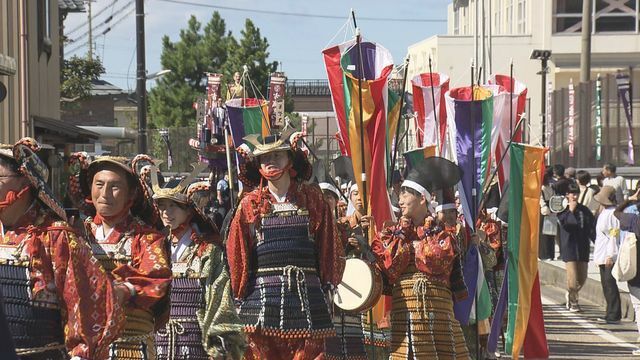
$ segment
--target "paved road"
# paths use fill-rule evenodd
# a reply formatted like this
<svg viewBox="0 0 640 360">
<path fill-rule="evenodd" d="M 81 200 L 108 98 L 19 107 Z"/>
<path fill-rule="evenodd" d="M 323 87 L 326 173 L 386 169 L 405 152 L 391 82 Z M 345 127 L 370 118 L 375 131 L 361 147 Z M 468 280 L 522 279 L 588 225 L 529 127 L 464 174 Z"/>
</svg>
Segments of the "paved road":
<svg viewBox="0 0 640 360">
<path fill-rule="evenodd" d="M 638 333 L 635 323 L 629 320 L 624 320 L 618 325 L 599 324 L 595 319 L 604 314 L 604 309 L 586 301 L 581 301 L 582 312 L 577 314 L 567 311 L 564 305 L 564 290 L 555 287 L 546 285 L 542 287 L 542 299 L 545 324 L 551 359 L 636 359 L 640 360 L 640 356 L 632 356 L 631 351 L 635 349 Z M 509 358 L 503 355 L 502 359 Z"/>
</svg>

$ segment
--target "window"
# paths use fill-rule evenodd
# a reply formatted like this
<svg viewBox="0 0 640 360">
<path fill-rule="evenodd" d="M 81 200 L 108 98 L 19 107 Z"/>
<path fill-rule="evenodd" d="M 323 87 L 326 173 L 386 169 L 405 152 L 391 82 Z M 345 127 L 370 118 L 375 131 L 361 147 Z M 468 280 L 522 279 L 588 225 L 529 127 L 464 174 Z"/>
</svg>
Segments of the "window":
<svg viewBox="0 0 640 360">
<path fill-rule="evenodd" d="M 506 15 L 505 28 L 504 34 L 511 34 L 512 32 L 513 7 L 512 4 L 513 0 L 506 0 L 506 4 L 505 11 Z"/>
<path fill-rule="evenodd" d="M 495 5 L 494 3 L 493 9 L 495 9 L 493 19 L 494 17 L 494 28 L 493 32 L 496 34 L 501 34 L 503 33 L 502 24 L 502 11 L 503 1 L 501 0 L 495 0 Z"/>
<path fill-rule="evenodd" d="M 638 23 L 640 19 L 638 12 L 638 0 L 589 0 L 593 1 L 592 24 L 592 32 L 596 33 L 617 32 L 638 32 Z M 582 29 L 582 0 L 556 0 L 554 11 L 554 33 L 579 33 Z"/>
<path fill-rule="evenodd" d="M 520 34 L 525 34 L 526 32 L 526 0 L 518 0 L 517 13 L 517 33 Z"/>
<path fill-rule="evenodd" d="M 460 17 L 459 10 L 460 9 L 454 9 L 453 16 L 453 23 L 454 21 L 453 29 L 453 33 L 454 35 L 458 35 L 460 30 L 460 20 L 459 15 Z"/>
<path fill-rule="evenodd" d="M 611 32 L 637 32 L 638 16 L 638 0 L 619 1 L 603 0 L 596 0 L 594 6 L 594 12 L 593 16 L 594 20 L 594 33 Z"/>
<path fill-rule="evenodd" d="M 51 8 L 51 0 L 37 0 L 37 9 L 38 23 L 37 27 L 38 35 L 38 45 L 40 52 L 46 52 L 50 57 L 52 48 L 52 27 L 51 23 L 52 19 Z"/>
</svg>

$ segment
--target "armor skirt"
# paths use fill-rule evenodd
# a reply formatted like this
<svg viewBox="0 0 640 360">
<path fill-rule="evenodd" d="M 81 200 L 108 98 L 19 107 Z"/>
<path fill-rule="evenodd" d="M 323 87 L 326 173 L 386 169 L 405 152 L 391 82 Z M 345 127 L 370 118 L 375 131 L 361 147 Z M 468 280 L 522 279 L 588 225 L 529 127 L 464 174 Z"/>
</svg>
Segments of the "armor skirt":
<svg viewBox="0 0 640 360">
<path fill-rule="evenodd" d="M 454 318 L 452 294 L 449 288 L 440 283 L 431 281 L 427 276 L 410 265 L 406 272 L 400 276 L 393 289 L 393 305 L 391 315 L 392 332 L 391 341 L 391 359 L 469 359 L 469 355 L 459 322 Z"/>
</svg>

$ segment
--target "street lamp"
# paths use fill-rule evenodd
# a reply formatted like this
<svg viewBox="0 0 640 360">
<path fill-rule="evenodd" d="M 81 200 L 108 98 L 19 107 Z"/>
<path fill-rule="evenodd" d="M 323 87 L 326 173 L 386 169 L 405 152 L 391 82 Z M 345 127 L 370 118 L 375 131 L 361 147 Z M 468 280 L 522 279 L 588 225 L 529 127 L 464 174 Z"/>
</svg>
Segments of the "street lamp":
<svg viewBox="0 0 640 360">
<path fill-rule="evenodd" d="M 171 70 L 163 69 L 151 74 L 146 74 L 137 78 L 137 87 L 136 91 L 138 100 L 138 149 L 138 153 L 143 154 L 147 154 L 147 126 L 146 115 L 147 111 L 146 106 L 146 81 L 159 78 L 171 72 Z"/>
<path fill-rule="evenodd" d="M 530 59 L 535 60 L 541 60 L 541 71 L 536 74 L 541 75 L 541 103 L 542 137 L 542 147 L 546 146 L 546 75 L 548 72 L 548 61 L 551 56 L 551 50 L 533 50 L 530 56 Z"/>
</svg>

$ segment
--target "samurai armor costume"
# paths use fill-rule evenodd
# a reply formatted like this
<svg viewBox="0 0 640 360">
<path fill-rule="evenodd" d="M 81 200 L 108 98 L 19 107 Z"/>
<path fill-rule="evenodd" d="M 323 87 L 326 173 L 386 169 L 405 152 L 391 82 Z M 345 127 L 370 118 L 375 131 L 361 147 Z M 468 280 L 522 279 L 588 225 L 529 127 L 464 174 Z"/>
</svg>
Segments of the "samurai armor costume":
<svg viewBox="0 0 640 360">
<path fill-rule="evenodd" d="M 334 287 L 340 280 L 344 266 L 342 242 L 336 240 L 338 236 L 331 212 L 317 186 L 302 184 L 292 179 L 284 202 L 278 204 L 265 186 L 247 194 L 242 201 L 231 224 L 227 247 L 233 293 L 239 304 L 239 315 L 249 337 L 249 347 L 245 355 L 245 359 L 314 359 L 323 351 L 324 338 L 335 335 L 335 333 L 324 291 Z"/>
<path fill-rule="evenodd" d="M 100 265 L 92 256 L 90 248 L 82 238 L 78 238 L 66 222 L 56 221 L 51 212 L 34 203 L 31 208 L 22 218 L 19 224 L 3 234 L 0 240 L 0 284 L 4 297 L 5 312 L 17 353 L 21 359 L 67 359 L 68 355 L 86 358 L 106 358 L 109 345 L 120 330 L 124 316 L 124 310 L 118 303 L 111 282 Z M 62 318 L 61 311 L 66 312 L 66 319 Z"/>
<path fill-rule="evenodd" d="M 99 241 L 95 238 L 98 227 L 91 217 L 86 219 L 85 225 L 94 255 L 101 263 L 113 281 L 129 283 L 136 291 L 135 296 L 126 304 L 125 309 L 126 318 L 124 328 L 119 337 L 111 346 L 109 352 L 109 359 L 127 360 L 156 358 L 154 339 L 155 328 L 162 322 L 161 316 L 166 304 L 166 297 L 171 281 L 171 272 L 165 244 L 165 236 L 150 227 L 140 220 L 130 215 L 126 219 L 114 227 L 104 240 Z"/>
<path fill-rule="evenodd" d="M 173 278 L 172 283 L 170 317 L 164 329 L 160 329 L 156 334 L 157 359 L 199 359 L 206 360 L 228 355 L 233 359 L 241 358 L 245 343 L 240 322 L 236 312 L 231 293 L 228 274 L 225 265 L 224 255 L 220 247 L 212 243 L 213 235 L 200 233 L 196 224 L 191 224 L 191 229 L 182 235 L 192 239 L 191 243 L 172 264 Z"/>
<path fill-rule="evenodd" d="M 28 184 L 21 189 L 15 189 L 16 185 L 25 182 L 7 182 L 2 184 L 4 196 L 0 201 L 0 213 L 5 224 L 0 221 L 0 285 L 4 299 L 2 305 L 11 338 L 2 342 L 15 344 L 15 353 L 22 359 L 65 359 L 76 356 L 87 359 L 102 359 L 106 357 L 109 345 L 120 331 L 125 311 L 120 305 L 111 281 L 92 255 L 90 246 L 66 223 L 66 215 L 62 206 L 53 196 L 46 182 L 48 178 L 48 168 L 36 154 L 40 147 L 34 139 L 24 138 L 14 145 L 0 144 L 0 156 L 10 164 L 16 164 L 12 174 L 2 177 L 14 177 L 28 180 Z M 31 204 L 19 200 L 28 195 L 33 197 Z M 3 353 L 2 358 L 14 358 Z M 17 214 L 21 215 L 17 219 L 10 217 Z"/>
<path fill-rule="evenodd" d="M 391 315 L 392 334 L 390 359 L 470 359 L 461 328 L 453 313 L 453 294 L 458 298 L 466 296 L 466 288 L 462 279 L 462 274 L 454 238 L 431 218 L 427 218 L 424 225 L 415 227 L 409 219 L 403 217 L 398 224 L 387 227 L 377 235 L 372 244 L 372 248 L 379 258 L 379 265 L 393 284 L 393 303 Z M 458 289 L 455 293 L 451 289 Z"/>
<path fill-rule="evenodd" d="M 333 321 L 336 331 L 336 336 L 325 339 L 325 347 L 324 358 L 328 360 L 364 360 L 368 359 L 364 344 L 364 340 L 362 318 L 361 314 L 348 313 L 336 307 Z M 353 248 L 349 245 L 348 240 L 352 229 L 358 227 L 358 220 L 355 215 L 351 215 L 338 220 L 338 228 L 341 234 L 342 242 L 348 257 L 350 253 L 355 256 Z"/>
</svg>

